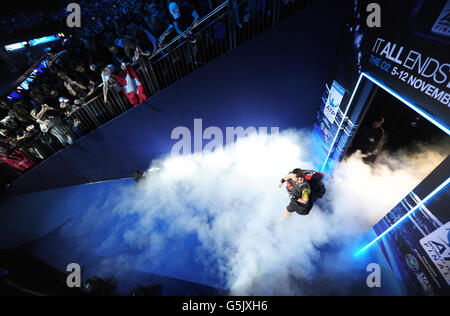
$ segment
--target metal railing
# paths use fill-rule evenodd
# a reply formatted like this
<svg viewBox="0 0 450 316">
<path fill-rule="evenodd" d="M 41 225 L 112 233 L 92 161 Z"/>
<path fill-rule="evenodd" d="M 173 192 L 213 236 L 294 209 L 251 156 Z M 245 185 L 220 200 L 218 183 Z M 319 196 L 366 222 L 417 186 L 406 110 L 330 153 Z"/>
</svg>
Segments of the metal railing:
<svg viewBox="0 0 450 316">
<path fill-rule="evenodd" d="M 285 19 L 316 1 L 314 0 L 243 0 L 239 2 L 227 0 L 201 19 L 192 30 L 196 43 L 192 43 L 179 34 L 147 58 L 141 58 L 132 65 L 144 88 L 145 93 L 149 97 L 168 87 L 226 52 L 231 50 L 258 34 L 272 27 L 280 21 Z M 123 92 L 110 87 L 108 93 L 108 102 L 103 102 L 102 85 L 99 85 L 91 96 L 86 100 L 81 99 L 81 107 L 61 121 L 58 125 L 59 131 L 64 130 L 66 136 L 74 140 L 81 135 L 85 135 L 114 118 L 132 108 Z M 57 138 L 50 132 L 33 135 L 22 143 L 21 150 L 38 162 L 47 158 L 68 144 Z M 76 132 L 73 123 L 76 119 L 80 122 Z"/>
</svg>

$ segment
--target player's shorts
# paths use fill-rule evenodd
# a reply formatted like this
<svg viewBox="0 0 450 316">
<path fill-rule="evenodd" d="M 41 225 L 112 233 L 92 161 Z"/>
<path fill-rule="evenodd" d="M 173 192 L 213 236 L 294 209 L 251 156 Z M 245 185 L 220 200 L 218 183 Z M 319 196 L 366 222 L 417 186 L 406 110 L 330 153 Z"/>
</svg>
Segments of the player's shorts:
<svg viewBox="0 0 450 316">
<path fill-rule="evenodd" d="M 305 206 L 300 204 L 301 203 L 297 202 L 296 201 L 291 199 L 291 201 L 289 205 L 287 207 L 288 212 L 292 213 L 295 212 L 299 214 L 300 215 L 308 215 L 310 210 L 312 207 L 311 203 Z"/>
</svg>

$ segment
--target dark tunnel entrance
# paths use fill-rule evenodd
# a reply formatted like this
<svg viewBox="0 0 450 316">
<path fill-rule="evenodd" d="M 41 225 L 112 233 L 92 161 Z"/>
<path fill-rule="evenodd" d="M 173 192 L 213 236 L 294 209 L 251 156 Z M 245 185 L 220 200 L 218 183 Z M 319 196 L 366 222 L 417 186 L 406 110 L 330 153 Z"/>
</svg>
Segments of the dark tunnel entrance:
<svg viewBox="0 0 450 316">
<path fill-rule="evenodd" d="M 361 190 L 370 190 L 374 194 L 384 191 L 370 186 L 373 181 L 396 189 L 389 191 L 392 206 L 421 184 L 450 154 L 449 130 L 444 124 L 409 101 L 399 94 L 372 77 L 363 72 L 353 92 L 346 110 L 347 119 L 340 129 L 340 133 L 334 142 L 336 146 L 334 157 L 340 156 L 344 166 L 353 166 Z M 374 122 L 380 117 L 384 117 L 382 128 L 384 132 L 382 137 L 374 137 L 377 133 L 371 133 Z M 363 175 L 358 173 L 360 166 L 357 162 L 363 162 L 369 169 L 371 173 Z M 379 209 L 379 215 L 388 213 L 391 208 L 383 206 L 383 210 Z M 365 143 L 365 147 L 360 145 Z"/>
<path fill-rule="evenodd" d="M 364 158 L 366 162 L 374 162 L 383 154 L 388 156 L 400 151 L 406 152 L 413 156 L 421 151 L 428 149 L 433 151 L 445 157 L 450 153 L 450 144 L 447 134 L 420 114 L 409 107 L 404 103 L 375 84 L 368 98 L 358 119 L 358 126 L 348 147 L 344 155 L 344 159 L 354 154 L 357 150 L 361 150 L 363 154 L 372 155 L 371 157 Z M 377 132 L 373 125 L 374 122 L 384 118 L 381 128 L 385 133 Z"/>
</svg>

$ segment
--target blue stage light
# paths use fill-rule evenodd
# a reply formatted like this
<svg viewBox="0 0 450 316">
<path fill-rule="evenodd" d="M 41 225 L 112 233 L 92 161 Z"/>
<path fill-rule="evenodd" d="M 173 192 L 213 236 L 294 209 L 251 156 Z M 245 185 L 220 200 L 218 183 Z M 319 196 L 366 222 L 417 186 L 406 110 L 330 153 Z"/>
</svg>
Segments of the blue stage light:
<svg viewBox="0 0 450 316">
<path fill-rule="evenodd" d="M 391 231 L 406 219 L 415 211 L 421 207 L 427 202 L 430 200 L 443 189 L 448 185 L 450 181 L 450 177 L 440 185 L 434 190 L 424 199 L 413 208 L 406 214 L 395 223 L 387 229 L 375 239 L 365 246 L 354 255 L 355 257 L 366 251 L 367 249 Z"/>
<path fill-rule="evenodd" d="M 384 90 L 405 104 L 426 119 L 436 126 L 448 135 L 450 135 L 450 130 L 445 125 L 434 118 L 423 110 L 416 106 L 388 87 L 374 78 L 369 75 L 365 73 L 361 73 L 361 74 L 354 89 L 345 111 L 343 117 L 336 134 L 333 140 L 326 158 L 320 171 L 323 172 L 331 154 L 333 148 L 336 142 L 341 130 L 348 112 L 351 106 L 356 92 L 360 84 L 362 78 L 365 77 Z"/>
<path fill-rule="evenodd" d="M 34 39 L 29 41 L 30 45 L 31 46 L 35 46 L 37 45 L 46 43 L 58 40 L 60 39 L 60 36 L 58 35 L 49 35 L 51 36 L 40 37 L 42 38 Z"/>
</svg>

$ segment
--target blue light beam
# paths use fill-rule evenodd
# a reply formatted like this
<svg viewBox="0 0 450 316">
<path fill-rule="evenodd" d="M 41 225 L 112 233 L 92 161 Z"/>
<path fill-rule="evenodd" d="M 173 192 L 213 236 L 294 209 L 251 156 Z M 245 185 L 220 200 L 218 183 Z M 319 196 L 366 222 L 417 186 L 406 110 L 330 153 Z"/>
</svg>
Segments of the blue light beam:
<svg viewBox="0 0 450 316">
<path fill-rule="evenodd" d="M 356 257 L 367 250 L 367 249 L 391 231 L 406 219 L 414 212 L 421 207 L 427 202 L 431 199 L 449 184 L 450 180 L 450 176 L 449 178 L 436 188 L 424 199 L 407 213 L 394 224 L 391 226 L 385 231 L 371 242 L 364 247 L 355 254 L 354 257 Z"/>
</svg>

